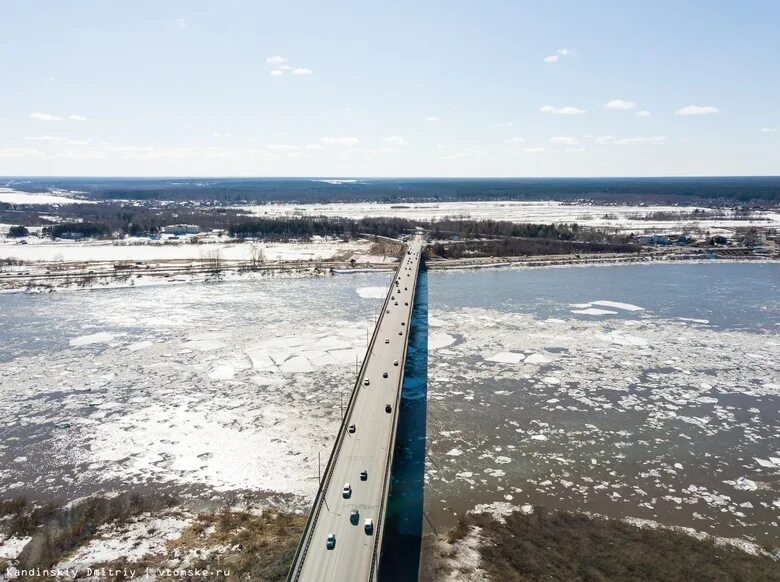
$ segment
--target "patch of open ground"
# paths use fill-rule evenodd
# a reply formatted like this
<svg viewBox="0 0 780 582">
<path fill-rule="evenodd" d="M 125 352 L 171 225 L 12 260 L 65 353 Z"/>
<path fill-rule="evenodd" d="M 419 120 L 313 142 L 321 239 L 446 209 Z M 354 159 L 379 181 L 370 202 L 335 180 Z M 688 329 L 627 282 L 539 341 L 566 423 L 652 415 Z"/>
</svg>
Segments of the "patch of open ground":
<svg viewBox="0 0 780 582">
<path fill-rule="evenodd" d="M 765 553 L 752 554 L 709 537 L 701 538 L 677 531 L 639 527 L 629 523 L 581 514 L 536 508 L 532 511 L 518 510 L 502 517 L 489 514 L 468 514 L 444 538 L 427 537 L 424 546 L 420 580 L 426 582 L 450 580 L 469 581 L 622 581 L 626 580 L 669 581 L 780 581 L 780 563 Z"/>
</svg>

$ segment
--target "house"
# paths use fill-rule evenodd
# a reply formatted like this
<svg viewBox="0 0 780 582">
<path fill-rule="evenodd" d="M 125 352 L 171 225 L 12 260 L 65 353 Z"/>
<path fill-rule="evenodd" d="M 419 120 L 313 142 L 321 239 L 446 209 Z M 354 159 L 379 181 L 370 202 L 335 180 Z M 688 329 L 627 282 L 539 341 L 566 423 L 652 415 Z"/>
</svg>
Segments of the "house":
<svg viewBox="0 0 780 582">
<path fill-rule="evenodd" d="M 196 234 L 200 233 L 200 228 L 196 225 L 176 224 L 174 225 L 168 225 L 162 227 L 162 233 L 175 235 Z"/>
</svg>

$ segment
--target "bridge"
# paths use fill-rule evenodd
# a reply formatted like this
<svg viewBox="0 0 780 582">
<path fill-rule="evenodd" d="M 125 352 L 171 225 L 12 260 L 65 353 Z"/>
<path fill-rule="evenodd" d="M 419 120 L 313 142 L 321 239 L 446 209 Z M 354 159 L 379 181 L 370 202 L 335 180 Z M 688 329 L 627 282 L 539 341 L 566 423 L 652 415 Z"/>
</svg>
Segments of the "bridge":
<svg viewBox="0 0 780 582">
<path fill-rule="evenodd" d="M 406 355 L 423 241 L 417 235 L 409 243 L 396 271 L 347 406 L 338 434 L 288 576 L 288 582 L 376 581 L 381 555 L 384 518 L 388 497 Z"/>
</svg>

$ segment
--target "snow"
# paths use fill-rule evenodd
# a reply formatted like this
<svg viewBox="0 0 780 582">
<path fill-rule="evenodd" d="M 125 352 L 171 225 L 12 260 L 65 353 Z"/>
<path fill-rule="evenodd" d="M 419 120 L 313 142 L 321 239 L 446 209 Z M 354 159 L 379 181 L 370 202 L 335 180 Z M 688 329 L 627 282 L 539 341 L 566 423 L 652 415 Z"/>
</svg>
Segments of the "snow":
<svg viewBox="0 0 780 582">
<path fill-rule="evenodd" d="M 6 187 L 0 187 L 0 203 L 21 204 L 39 205 L 58 204 L 74 204 L 95 203 L 86 200 L 49 194 L 20 192 Z"/>
<path fill-rule="evenodd" d="M 68 559 L 58 563 L 57 568 L 84 569 L 98 564 L 124 562 L 131 563 L 149 555 L 167 554 L 166 541 L 178 539 L 186 528 L 193 523 L 193 518 L 185 514 L 174 514 L 155 517 L 147 513 L 118 525 L 112 523 L 101 526 L 96 537 L 77 549 Z"/>
<path fill-rule="evenodd" d="M 247 261 L 252 258 L 256 243 L 250 242 L 209 242 L 195 243 L 182 240 L 168 241 L 154 241 L 146 239 L 134 239 L 115 241 L 90 240 L 81 242 L 55 241 L 28 237 L 26 245 L 19 245 L 12 241 L 0 241 L 0 259 L 13 258 L 28 261 L 56 261 L 72 262 L 95 261 L 123 261 L 204 260 L 216 253 L 225 261 Z M 369 255 L 371 242 L 367 240 L 346 241 L 321 239 L 311 242 L 266 243 L 262 247 L 265 261 L 308 261 L 331 260 L 340 256 L 348 258 L 361 257 L 364 262 L 387 262 L 386 257 Z"/>
<path fill-rule="evenodd" d="M 24 547 L 32 538 L 28 536 L 29 537 L 10 537 L 0 542 L 0 559 L 12 560 L 16 559 Z"/>
<path fill-rule="evenodd" d="M 338 216 L 356 219 L 366 217 L 398 217 L 412 219 L 434 219 L 449 218 L 502 220 L 530 223 L 577 223 L 591 227 L 613 228 L 626 232 L 655 232 L 659 233 L 678 232 L 683 228 L 690 225 L 690 220 L 653 221 L 640 218 L 654 212 L 690 213 L 700 207 L 651 205 L 641 206 L 584 204 L 566 204 L 554 201 L 481 201 L 468 202 L 406 203 L 402 204 L 376 203 L 298 204 L 275 204 L 244 206 L 240 208 L 261 216 Z M 696 225 L 715 234 L 753 225 L 775 227 L 780 226 L 780 213 L 773 211 L 757 212 L 755 220 L 734 220 L 728 218 L 696 221 Z"/>
</svg>

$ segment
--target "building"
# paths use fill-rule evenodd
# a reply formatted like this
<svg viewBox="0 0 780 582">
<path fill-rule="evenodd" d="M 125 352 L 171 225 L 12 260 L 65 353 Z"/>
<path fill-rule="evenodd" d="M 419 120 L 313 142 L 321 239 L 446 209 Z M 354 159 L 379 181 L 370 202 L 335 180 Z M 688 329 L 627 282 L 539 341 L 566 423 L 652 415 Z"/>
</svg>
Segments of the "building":
<svg viewBox="0 0 780 582">
<path fill-rule="evenodd" d="M 174 225 L 168 225 L 162 227 L 162 233 L 175 235 L 196 234 L 200 233 L 200 228 L 196 225 L 176 224 Z"/>
</svg>

